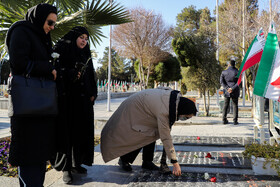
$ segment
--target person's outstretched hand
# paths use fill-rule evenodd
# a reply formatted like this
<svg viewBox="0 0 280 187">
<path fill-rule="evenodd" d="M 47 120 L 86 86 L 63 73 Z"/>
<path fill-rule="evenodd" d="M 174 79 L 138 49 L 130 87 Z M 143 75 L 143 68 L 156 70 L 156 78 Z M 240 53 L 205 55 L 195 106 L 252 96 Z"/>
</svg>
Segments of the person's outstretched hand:
<svg viewBox="0 0 280 187">
<path fill-rule="evenodd" d="M 173 174 L 176 176 L 181 176 L 181 169 L 179 163 L 177 162 L 178 163 L 174 163 L 173 166 Z"/>
</svg>

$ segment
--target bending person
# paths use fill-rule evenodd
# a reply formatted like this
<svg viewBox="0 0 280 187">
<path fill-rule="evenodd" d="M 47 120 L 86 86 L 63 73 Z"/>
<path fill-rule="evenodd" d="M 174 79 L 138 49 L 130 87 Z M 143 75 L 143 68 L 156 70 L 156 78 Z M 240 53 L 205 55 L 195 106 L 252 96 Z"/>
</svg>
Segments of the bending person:
<svg viewBox="0 0 280 187">
<path fill-rule="evenodd" d="M 181 175 L 181 169 L 178 163 L 170 132 L 172 126 L 176 120 L 181 119 L 185 120 L 195 115 L 197 111 L 194 103 L 190 100 L 181 96 L 179 91 L 161 88 L 159 89 L 148 89 L 134 94 L 124 101 L 114 113 L 103 128 L 101 135 L 101 151 L 104 162 L 108 162 L 120 156 L 119 164 L 125 171 L 132 171 L 131 165 L 142 148 L 143 148 L 143 157 L 142 168 L 153 170 L 159 169 L 154 165 L 153 160 L 155 141 L 160 138 L 162 142 L 168 157 L 173 165 L 173 174 L 178 176 Z"/>
<path fill-rule="evenodd" d="M 58 94 L 58 100 L 59 114 L 57 128 L 57 153 L 55 157 L 51 162 L 53 166 L 56 170 L 63 170 L 63 181 L 67 184 L 71 184 L 73 180 L 72 173 L 87 173 L 87 169 L 81 166 L 83 164 L 91 167 L 93 163 L 94 143 L 94 123 L 93 106 L 94 102 L 97 97 L 97 89 L 93 64 L 91 58 L 91 54 L 88 42 L 89 34 L 87 30 L 83 27 L 78 26 L 75 27 L 59 40 L 55 46 L 54 51 L 59 54 L 59 60 L 57 64 L 58 76 L 57 80 Z"/>
</svg>

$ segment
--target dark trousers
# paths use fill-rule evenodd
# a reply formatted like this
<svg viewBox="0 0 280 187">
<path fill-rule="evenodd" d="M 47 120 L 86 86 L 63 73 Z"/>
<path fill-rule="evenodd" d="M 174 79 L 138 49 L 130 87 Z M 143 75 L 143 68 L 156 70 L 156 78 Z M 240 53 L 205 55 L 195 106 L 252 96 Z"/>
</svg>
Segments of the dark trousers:
<svg viewBox="0 0 280 187">
<path fill-rule="evenodd" d="M 19 166 L 18 169 L 18 173 L 19 177 L 20 187 L 43 187 L 43 185 L 45 178 L 46 167 L 46 163 L 45 162 L 39 165 L 29 166 Z"/>
<path fill-rule="evenodd" d="M 223 121 L 226 121 L 227 119 L 227 112 L 230 104 L 228 103 L 230 103 L 230 99 L 232 99 L 233 109 L 233 121 L 236 122 L 238 121 L 238 96 L 237 98 L 229 97 L 225 97 L 224 100 L 223 118 Z"/>
<path fill-rule="evenodd" d="M 143 149 L 142 160 L 145 161 L 153 161 L 155 145 L 155 142 L 152 143 L 147 145 L 141 148 L 126 154 L 120 157 L 122 161 L 130 163 L 133 163 L 137 156 L 141 150 L 142 149 Z"/>
</svg>

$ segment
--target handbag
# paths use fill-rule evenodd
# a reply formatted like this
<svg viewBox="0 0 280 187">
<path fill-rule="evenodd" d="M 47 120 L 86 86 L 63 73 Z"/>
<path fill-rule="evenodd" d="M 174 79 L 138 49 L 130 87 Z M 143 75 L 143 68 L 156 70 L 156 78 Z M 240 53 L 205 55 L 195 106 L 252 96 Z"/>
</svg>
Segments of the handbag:
<svg viewBox="0 0 280 187">
<path fill-rule="evenodd" d="M 58 113 L 57 99 L 57 95 L 56 82 L 52 80 L 50 80 L 40 77 L 31 77 L 30 73 L 33 67 L 33 63 L 29 62 L 26 69 L 26 73 L 22 75 L 12 75 L 8 80 L 8 90 L 10 95 L 9 98 L 9 109 L 8 113 L 9 117 L 35 117 L 52 116 L 56 116 Z"/>
</svg>

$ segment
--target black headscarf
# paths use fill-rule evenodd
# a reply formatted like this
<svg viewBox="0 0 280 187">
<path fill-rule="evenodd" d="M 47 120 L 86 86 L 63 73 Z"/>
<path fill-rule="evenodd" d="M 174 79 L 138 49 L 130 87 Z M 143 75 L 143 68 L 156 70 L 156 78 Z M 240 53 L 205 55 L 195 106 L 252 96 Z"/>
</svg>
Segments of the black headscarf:
<svg viewBox="0 0 280 187">
<path fill-rule="evenodd" d="M 194 102 L 189 99 L 188 99 L 184 97 L 180 97 L 180 98 L 177 110 L 177 120 L 180 114 L 181 115 L 186 115 L 191 114 L 196 115 L 197 111 L 196 107 Z M 170 128 L 175 123 L 176 119 L 176 101 L 177 97 L 180 92 L 176 90 L 173 90 L 170 95 L 169 106 L 169 122 Z"/>
<path fill-rule="evenodd" d="M 89 33 L 85 27 L 79 26 L 77 26 L 73 28 L 72 29 L 71 31 L 75 33 L 76 37 L 76 40 L 80 35 L 85 34 L 89 37 Z"/>
<path fill-rule="evenodd" d="M 18 21 L 13 24 L 9 29 L 6 36 L 5 43 L 7 47 L 7 51 L 9 48 L 9 43 L 11 34 L 16 27 L 20 26 L 24 26 L 28 27 L 34 31 L 41 39 L 42 41 L 46 46 L 49 54 L 51 54 L 52 49 L 50 33 L 46 34 L 43 28 L 44 22 L 45 24 L 46 19 L 50 13 L 54 13 L 57 14 L 57 10 L 54 6 L 47 4 L 42 4 L 44 3 L 36 5 L 28 10 L 24 20 Z"/>
<path fill-rule="evenodd" d="M 89 36 L 89 34 L 85 27 L 79 26 L 77 26 L 73 28 L 58 41 L 57 45 L 59 45 L 63 43 L 72 43 L 73 47 L 78 48 L 76 44 L 76 42 L 77 38 L 83 34 L 87 34 L 85 35 Z M 84 47 L 86 48 L 88 45 L 88 44 Z"/>
<path fill-rule="evenodd" d="M 50 13 L 54 13 L 57 14 L 57 8 L 49 4 L 43 3 L 42 3 L 30 8 L 27 13 L 25 17 L 25 20 L 29 22 L 33 25 L 35 30 L 37 30 L 38 35 L 39 35 L 42 40 L 43 43 L 45 44 L 49 54 L 51 54 L 52 50 L 52 46 L 50 32 L 47 35 L 45 32 L 43 27 L 45 22 L 47 18 Z"/>
<path fill-rule="evenodd" d="M 43 27 L 46 20 L 46 19 L 50 13 L 54 13 L 57 14 L 57 10 L 56 7 L 53 6 L 48 4 L 42 3 L 30 8 L 27 13 L 25 17 L 25 21 L 26 20 L 30 22 L 38 28 L 44 32 Z"/>
<path fill-rule="evenodd" d="M 191 114 L 196 115 L 197 111 L 196 107 L 194 102 L 189 99 L 188 99 L 184 97 L 180 97 L 180 100 L 178 106 L 178 116 L 181 115 L 186 115 Z"/>
<path fill-rule="evenodd" d="M 170 95 L 169 104 L 169 124 L 171 129 L 171 126 L 175 123 L 176 119 L 176 103 L 177 97 L 180 92 L 176 90 L 173 90 Z"/>
<path fill-rule="evenodd" d="M 89 33 L 85 27 L 79 26 L 77 26 L 73 28 L 59 40 L 55 46 L 55 50 L 57 48 L 64 48 L 61 46 L 68 46 L 71 48 L 70 51 L 69 58 L 73 61 L 81 61 L 79 60 L 86 61 L 91 55 L 90 48 L 88 42 L 87 45 L 82 49 L 78 48 L 76 41 L 78 37 L 82 35 L 82 34 L 86 34 L 89 38 Z M 82 55 L 83 57 L 80 56 Z M 84 59 L 79 59 L 82 58 Z"/>
</svg>

